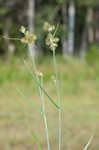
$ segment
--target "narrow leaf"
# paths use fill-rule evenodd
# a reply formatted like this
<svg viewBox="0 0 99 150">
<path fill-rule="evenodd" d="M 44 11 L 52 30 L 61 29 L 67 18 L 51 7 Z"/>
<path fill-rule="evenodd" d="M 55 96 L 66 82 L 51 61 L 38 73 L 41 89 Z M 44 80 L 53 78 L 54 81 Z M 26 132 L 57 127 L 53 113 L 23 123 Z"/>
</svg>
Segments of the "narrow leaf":
<svg viewBox="0 0 99 150">
<path fill-rule="evenodd" d="M 37 146 L 39 150 L 43 150 L 40 142 L 38 138 L 32 130 L 32 136 L 34 140 L 34 141 Z"/>
<path fill-rule="evenodd" d="M 19 88 L 16 88 L 16 90 L 25 100 L 31 104 L 34 109 L 42 114 L 42 112 L 38 107 L 33 104 L 29 98 L 27 98 Z"/>
<path fill-rule="evenodd" d="M 89 146 L 92 142 L 94 136 L 91 136 L 88 142 L 85 146 L 83 150 L 87 150 Z"/>
<path fill-rule="evenodd" d="M 56 108 L 60 109 L 60 108 L 54 101 L 48 94 L 44 87 L 43 87 L 37 79 L 35 75 L 34 73 L 33 75 L 33 73 L 27 64 L 25 63 L 26 66 L 28 70 L 31 74 L 34 80 L 44 93 L 48 98 L 52 104 L 55 104 L 53 105 L 57 107 Z"/>
<path fill-rule="evenodd" d="M 51 102 L 52 102 L 59 110 L 60 108 L 54 101 L 48 94 L 44 88 L 43 89 L 43 85 L 42 87 L 41 85 L 37 80 L 35 77 L 34 79 L 41 89 Z"/>
</svg>

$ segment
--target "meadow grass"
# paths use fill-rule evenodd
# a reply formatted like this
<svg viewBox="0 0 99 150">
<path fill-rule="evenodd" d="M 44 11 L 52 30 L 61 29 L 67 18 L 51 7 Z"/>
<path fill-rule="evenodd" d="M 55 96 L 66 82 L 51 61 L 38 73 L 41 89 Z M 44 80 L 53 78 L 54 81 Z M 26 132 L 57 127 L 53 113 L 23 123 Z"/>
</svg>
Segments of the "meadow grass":
<svg viewBox="0 0 99 150">
<path fill-rule="evenodd" d="M 99 150 L 99 145 L 98 141 L 99 137 L 98 127 L 99 123 L 99 100 L 98 102 L 99 94 L 99 83 L 98 85 L 99 79 L 99 74 L 98 63 L 96 64 L 90 65 L 82 61 L 76 60 L 66 60 L 61 57 L 57 57 L 57 63 L 60 82 L 61 101 L 63 110 L 62 123 L 62 150 L 76 150 L 83 149 L 92 135 L 95 134 L 94 138 L 89 149 L 92 150 L 92 149 Z M 36 83 L 31 81 L 32 77 L 29 72 L 27 72 L 26 68 L 22 62 L 18 60 L 13 60 L 9 63 L 5 63 L 5 64 L 1 62 L 0 67 L 0 128 L 0 149 L 5 150 L 21 150 L 28 149 L 33 150 L 38 149 L 31 135 L 33 130 L 39 138 L 41 142 L 42 148 L 47 149 L 46 141 L 43 123 L 42 118 L 39 113 L 35 111 L 29 103 L 22 97 L 16 92 L 15 88 L 20 88 L 26 96 L 30 98 L 36 106 L 41 107 L 40 97 L 39 96 Z M 46 112 L 48 121 L 49 133 L 50 140 L 51 144 L 51 149 L 53 150 L 58 148 L 58 133 L 57 135 L 58 129 L 57 130 L 58 123 L 58 116 L 57 111 L 52 104 L 48 101 L 46 97 L 44 97 L 45 99 Z M 57 104 L 56 91 L 55 84 L 53 80 L 53 76 L 55 76 L 52 59 L 50 56 L 50 58 L 43 60 L 42 63 L 37 62 L 38 70 L 43 72 L 44 76 L 44 85 L 49 93 Z M 32 63 L 27 60 L 31 68 Z"/>
</svg>

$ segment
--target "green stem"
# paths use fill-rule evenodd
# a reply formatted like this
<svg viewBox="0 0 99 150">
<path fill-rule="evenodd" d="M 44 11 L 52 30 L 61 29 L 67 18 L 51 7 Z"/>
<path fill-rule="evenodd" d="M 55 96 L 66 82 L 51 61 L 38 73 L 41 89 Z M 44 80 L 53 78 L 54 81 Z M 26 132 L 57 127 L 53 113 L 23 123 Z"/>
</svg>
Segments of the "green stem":
<svg viewBox="0 0 99 150">
<path fill-rule="evenodd" d="M 48 148 L 48 150 L 50 150 L 50 144 L 49 139 L 48 126 L 46 114 L 45 107 L 44 99 L 44 95 L 42 91 L 41 92 L 41 98 L 42 96 L 41 100 L 42 106 L 42 111 L 44 115 L 43 114 L 43 118 L 45 126 L 46 137 Z M 41 77 L 41 84 L 43 87 L 43 77 Z"/>
<path fill-rule="evenodd" d="M 4 36 L 0 37 L 2 38 L 12 40 L 13 40 L 17 41 L 15 40 L 20 41 L 20 39 L 18 38 L 11 38 Z"/>
<path fill-rule="evenodd" d="M 60 107 L 55 103 L 54 100 L 48 95 L 47 91 L 45 89 L 43 86 L 41 86 L 40 82 L 39 82 L 37 75 L 35 74 L 35 76 L 34 75 L 30 68 L 28 67 L 28 65 L 25 63 L 25 64 L 30 73 L 31 73 L 31 75 L 32 75 L 33 79 L 37 84 L 39 87 L 44 93 L 48 98 L 51 101 L 52 104 L 54 104 L 54 106 L 56 106 L 56 108 L 60 109 Z M 36 76 L 36 77 L 35 76 Z"/>
<path fill-rule="evenodd" d="M 53 58 L 54 68 L 56 75 L 56 83 L 57 97 L 58 101 L 58 105 L 61 109 L 61 106 L 60 93 L 59 83 L 58 74 L 56 62 L 55 51 L 54 49 L 53 51 Z M 61 142 L 62 136 L 61 138 L 62 134 L 61 131 L 62 133 L 62 120 L 61 113 L 62 115 L 61 110 L 60 108 L 59 110 L 59 118 L 58 122 L 59 126 L 58 128 L 59 140 L 59 145 L 58 149 L 61 150 Z"/>
<path fill-rule="evenodd" d="M 59 25 L 58 23 L 55 30 L 55 31 L 53 35 L 53 39 L 54 38 L 58 29 Z"/>
<path fill-rule="evenodd" d="M 47 141 L 48 150 L 50 150 L 50 144 L 48 131 L 48 127 L 46 115 L 45 108 L 44 98 L 43 91 L 41 87 L 42 86 L 43 88 L 43 77 L 41 77 L 41 84 L 38 85 L 40 95 L 42 107 L 43 117 L 45 128 L 46 139 Z M 32 61 L 34 69 L 34 70 L 36 77 L 37 82 L 40 82 L 39 79 L 37 72 L 36 64 L 35 63 L 35 59 L 34 57 Z"/>
</svg>

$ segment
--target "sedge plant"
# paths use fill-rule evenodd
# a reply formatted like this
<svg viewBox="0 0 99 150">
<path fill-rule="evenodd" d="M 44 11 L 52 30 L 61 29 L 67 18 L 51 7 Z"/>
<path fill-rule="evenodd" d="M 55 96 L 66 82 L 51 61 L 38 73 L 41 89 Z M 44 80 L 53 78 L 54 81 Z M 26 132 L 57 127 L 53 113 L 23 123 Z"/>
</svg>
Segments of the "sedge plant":
<svg viewBox="0 0 99 150">
<path fill-rule="evenodd" d="M 51 150 L 49 135 L 47 119 L 46 111 L 45 107 L 44 96 L 45 95 L 48 99 L 55 107 L 58 111 L 58 146 L 58 150 L 62 150 L 62 114 L 61 101 L 60 94 L 59 79 L 58 75 L 57 66 L 56 60 L 55 51 L 58 46 L 59 39 L 60 38 L 56 37 L 56 33 L 58 29 L 58 24 L 56 27 L 53 25 L 51 25 L 47 22 L 45 22 L 43 28 L 47 33 L 47 36 L 45 42 L 46 44 L 52 52 L 53 54 L 53 61 L 55 73 L 56 77 L 55 78 L 56 85 L 57 99 L 57 103 L 55 103 L 54 99 L 49 95 L 47 91 L 44 87 L 43 80 L 43 73 L 39 72 L 38 72 L 35 61 L 35 57 L 33 57 L 32 61 L 34 73 L 31 69 L 27 63 L 27 62 L 24 61 L 24 63 L 28 71 L 32 77 L 32 78 L 36 83 L 37 84 L 40 95 L 41 103 L 42 107 L 41 109 L 33 104 L 33 102 L 27 97 L 24 94 L 19 88 L 16 89 L 19 94 L 29 103 L 31 104 L 33 108 L 41 114 L 43 119 L 45 128 L 45 132 L 47 144 L 48 150 Z M 34 33 L 30 33 L 24 26 L 21 26 L 20 31 L 24 36 L 21 38 L 8 38 L 11 40 L 18 40 L 25 44 L 29 45 L 34 44 L 37 39 L 37 37 Z M 34 140 L 35 144 L 36 144 L 39 150 L 43 150 L 43 149 L 40 143 L 39 139 L 34 132 L 33 130 L 32 132 L 32 136 Z M 92 135 L 88 142 L 83 149 L 83 150 L 87 150 L 93 139 L 93 137 Z M 7 38 L 9 37 L 3 36 L 3 38 Z"/>
<path fill-rule="evenodd" d="M 35 62 L 35 58 L 33 58 L 32 63 L 33 65 L 35 77 L 33 74 L 33 73 L 29 67 L 25 62 L 25 64 L 27 68 L 32 75 L 33 79 L 37 80 L 36 81 L 37 84 L 38 82 L 38 87 L 40 95 L 42 107 L 42 114 L 44 122 L 45 128 L 46 138 L 47 142 L 48 150 L 50 150 L 50 143 L 49 139 L 48 126 L 47 119 L 46 115 L 45 108 L 44 98 L 42 90 L 43 84 L 43 74 L 40 72 L 41 73 L 37 72 L 37 68 Z M 20 31 L 25 35 L 23 36 L 25 37 L 21 38 L 21 42 L 28 44 L 29 44 L 29 45 L 34 43 L 36 39 L 36 36 L 34 34 L 30 35 L 32 34 L 28 31 L 26 31 L 26 29 L 22 26 L 20 29 Z M 40 76 L 41 80 L 40 82 L 39 78 Z"/>
<path fill-rule="evenodd" d="M 50 24 L 46 22 L 44 25 L 44 28 L 48 33 L 46 40 L 46 45 L 48 45 L 50 49 L 53 53 L 53 60 L 54 68 L 56 76 L 56 88 L 57 94 L 58 106 L 61 108 L 61 103 L 60 94 L 59 81 L 57 67 L 55 53 L 55 51 L 58 45 L 59 39 L 60 38 L 56 37 L 56 33 L 58 28 L 58 24 L 56 28 L 55 27 L 54 25 L 50 25 Z M 62 139 L 61 141 L 62 136 L 61 135 L 62 131 L 60 130 L 62 130 L 61 123 L 62 125 L 61 113 L 61 109 L 59 109 L 58 111 L 59 113 L 58 117 L 59 115 L 58 130 L 58 134 L 59 140 L 58 144 L 59 142 L 58 149 L 59 150 L 61 150 L 61 143 Z"/>
<path fill-rule="evenodd" d="M 54 25 L 51 25 L 47 22 L 45 22 L 43 29 L 48 32 L 46 39 L 46 45 L 49 46 L 50 50 L 52 50 L 53 54 L 53 58 L 54 68 L 56 76 L 56 84 L 57 94 L 58 104 L 59 120 L 58 125 L 59 123 L 58 128 L 59 128 L 58 130 L 59 140 L 58 144 L 59 143 L 58 149 L 61 150 L 61 136 L 62 138 L 61 133 L 61 108 L 60 95 L 59 82 L 57 69 L 56 62 L 55 51 L 58 45 L 59 38 L 55 37 L 56 36 L 56 32 L 57 32 L 58 27 L 57 25 L 56 29 Z M 45 89 L 43 87 L 43 74 L 41 73 L 38 74 L 37 69 L 35 62 L 35 58 L 33 58 L 32 62 L 34 70 L 35 76 L 36 82 L 39 83 L 38 86 L 40 94 L 41 99 L 42 109 L 43 117 L 45 126 L 46 136 L 48 148 L 48 150 L 50 150 L 50 145 L 48 133 L 48 128 L 46 115 L 44 101 L 43 91 L 46 95 Z M 33 33 L 32 35 L 29 31 L 25 31 L 27 30 L 22 26 L 20 29 L 20 30 L 24 35 L 25 36 L 21 38 L 21 42 L 28 44 L 34 43 L 36 39 L 36 37 Z M 39 81 L 38 75 L 42 76 L 41 77 L 41 84 Z M 54 101 L 52 103 L 56 105 L 57 106 Z M 29 67 L 26 64 L 27 68 Z M 50 96 L 47 93 L 48 97 Z M 33 77 L 33 74 L 32 75 Z"/>
<path fill-rule="evenodd" d="M 42 94 L 45 94 L 51 102 L 55 105 L 58 110 L 58 117 L 59 115 L 58 124 L 58 150 L 62 150 L 62 114 L 61 101 L 60 94 L 59 79 L 58 75 L 57 66 L 56 60 L 55 51 L 58 46 L 59 39 L 60 38 L 56 37 L 56 33 L 58 29 L 58 24 L 56 27 L 53 25 L 51 25 L 47 22 L 45 22 L 43 28 L 47 33 L 47 36 L 45 42 L 46 44 L 52 52 L 53 54 L 53 61 L 54 67 L 56 78 L 55 80 L 56 84 L 57 99 L 57 103 L 58 103 L 57 105 L 54 101 L 49 95 L 43 85 L 43 75 L 42 73 L 38 73 L 37 70 L 36 64 L 35 62 L 35 58 L 33 58 L 32 62 L 34 70 L 34 74 L 26 63 L 25 64 L 27 68 L 32 75 L 33 79 L 37 83 L 39 90 L 41 99 L 42 109 L 42 114 L 45 126 L 46 139 L 47 139 L 48 150 L 50 150 L 51 149 L 50 144 L 48 130 L 47 118 L 45 108 L 44 99 L 44 95 Z M 23 26 L 22 26 L 20 30 L 25 35 L 21 40 L 21 42 L 28 44 L 34 43 L 36 39 L 36 37 L 35 35 L 31 35 L 28 31 L 27 32 Z M 83 150 L 87 150 L 92 141 L 93 137 L 92 135 L 88 142 L 83 149 Z M 40 80 L 39 78 L 40 76 Z"/>
</svg>

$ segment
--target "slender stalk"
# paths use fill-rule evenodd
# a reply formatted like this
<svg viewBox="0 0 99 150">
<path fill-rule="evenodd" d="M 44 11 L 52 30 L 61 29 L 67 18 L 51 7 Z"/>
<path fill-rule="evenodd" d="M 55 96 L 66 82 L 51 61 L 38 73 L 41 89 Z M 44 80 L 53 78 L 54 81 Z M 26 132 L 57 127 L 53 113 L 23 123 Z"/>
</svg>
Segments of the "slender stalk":
<svg viewBox="0 0 99 150">
<path fill-rule="evenodd" d="M 50 150 L 50 144 L 48 131 L 48 127 L 46 115 L 45 110 L 44 97 L 42 90 L 40 86 L 38 86 L 41 100 L 42 106 L 43 117 L 45 128 L 46 138 L 47 142 L 48 150 Z M 36 77 L 37 81 L 39 81 L 39 79 L 36 66 L 35 62 L 35 58 L 33 58 L 32 61 L 34 69 L 34 70 Z M 41 77 L 42 81 L 41 79 L 41 86 L 43 86 L 43 77 Z"/>
<path fill-rule="evenodd" d="M 56 86 L 57 92 L 58 106 L 60 107 L 59 111 L 59 115 L 58 126 L 58 132 L 59 136 L 58 134 L 59 138 L 59 145 L 58 149 L 61 150 L 61 146 L 62 140 L 61 142 L 62 138 L 62 132 L 61 134 L 62 130 L 62 123 L 61 110 L 61 106 L 60 93 L 59 83 L 58 74 L 56 62 L 55 51 L 54 49 L 53 51 L 53 58 L 54 68 L 56 75 Z"/>
<path fill-rule="evenodd" d="M 20 41 L 20 39 L 18 38 L 10 38 L 4 35 L 2 37 L 2 34 L 0 38 L 8 39 L 11 40 Z"/>
<path fill-rule="evenodd" d="M 42 99 L 41 100 L 42 106 L 43 118 L 45 126 L 46 138 L 47 140 L 48 150 L 50 150 L 50 144 L 49 140 L 48 127 L 46 114 L 45 107 L 44 98 L 44 94 L 42 90 L 41 93 Z M 41 84 L 43 87 L 43 76 L 41 76 Z"/>
<path fill-rule="evenodd" d="M 57 24 L 55 31 L 53 34 L 53 36 L 54 38 L 56 34 L 59 26 L 59 24 Z"/>
</svg>

